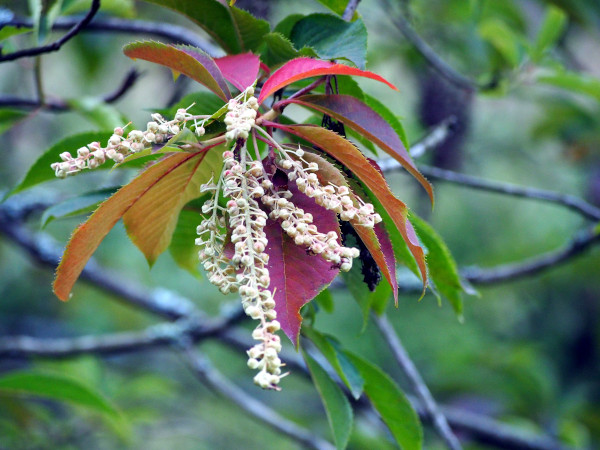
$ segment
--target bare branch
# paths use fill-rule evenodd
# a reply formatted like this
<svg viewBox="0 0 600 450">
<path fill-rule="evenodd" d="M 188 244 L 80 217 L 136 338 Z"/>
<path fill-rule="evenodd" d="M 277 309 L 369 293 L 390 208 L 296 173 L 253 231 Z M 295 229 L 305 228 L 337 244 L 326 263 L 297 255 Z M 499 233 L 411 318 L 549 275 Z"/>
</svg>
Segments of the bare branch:
<svg viewBox="0 0 600 450">
<path fill-rule="evenodd" d="M 0 96 L 0 107 L 12 107 L 28 109 L 35 109 L 42 108 L 54 112 L 62 112 L 71 111 L 72 107 L 64 100 L 45 100 L 43 103 L 38 100 L 24 98 L 13 96 Z M 108 104 L 116 102 L 126 94 L 134 85 L 141 75 L 136 69 L 130 69 L 118 88 L 114 91 L 102 96 L 101 101 Z"/>
<path fill-rule="evenodd" d="M 552 203 L 563 206 L 576 212 L 588 219 L 595 221 L 600 221 L 600 209 L 589 203 L 575 196 L 551 191 L 528 187 L 523 187 L 507 183 L 485 180 L 480 178 L 430 166 L 420 165 L 419 170 L 426 176 L 430 178 L 445 181 L 469 188 L 518 197 L 532 199 Z"/>
<path fill-rule="evenodd" d="M 222 56 L 224 52 L 204 39 L 181 26 L 169 23 L 162 23 L 140 20 L 132 20 L 112 17 L 108 18 L 96 19 L 86 27 L 84 31 L 89 32 L 118 32 L 130 34 L 135 34 L 155 36 L 164 38 L 172 42 L 195 46 L 201 49 L 213 57 Z M 77 17 L 64 17 L 57 20 L 53 26 L 53 30 L 61 30 L 68 29 L 78 22 Z M 33 23 L 29 20 L 13 20 L 5 24 L 20 27 L 31 27 Z"/>
<path fill-rule="evenodd" d="M 88 25 L 100 8 L 100 0 L 92 0 L 90 9 L 84 17 L 73 25 L 70 29 L 64 36 L 50 44 L 46 45 L 18 51 L 4 55 L 0 55 L 0 62 L 11 61 L 26 57 L 30 57 L 57 51 L 67 42 L 75 36 Z M 11 25 L 8 23 L 4 25 Z"/>
<path fill-rule="evenodd" d="M 560 249 L 546 253 L 540 256 L 521 262 L 503 265 L 489 269 L 472 267 L 473 268 L 466 268 L 461 271 L 464 277 L 469 281 L 475 284 L 496 284 L 509 281 L 513 281 L 518 279 L 535 275 L 553 267 L 566 263 L 585 252 L 595 245 L 600 242 L 600 235 L 594 226 L 579 231 L 567 245 Z"/>
<path fill-rule="evenodd" d="M 380 316 L 373 314 L 373 320 L 392 352 L 393 356 L 407 378 L 413 390 L 419 399 L 426 414 L 431 420 L 434 428 L 450 450 L 461 450 L 462 446 L 452 431 L 444 415 L 439 408 L 430 391 L 404 347 L 392 326 L 389 322 L 385 314 Z"/>
<path fill-rule="evenodd" d="M 345 9 L 342 16 L 342 19 L 348 22 L 352 19 L 360 1 L 361 0 L 349 0 Z"/>
<path fill-rule="evenodd" d="M 493 87 L 498 83 L 494 80 L 488 84 L 481 84 L 459 73 L 441 58 L 419 35 L 411 26 L 407 20 L 400 14 L 393 15 L 389 12 L 387 15 L 393 23 L 429 64 L 436 71 L 443 77 L 458 87 L 463 89 L 474 90 L 485 90 Z M 381 0 L 384 9 L 387 11 L 392 11 L 392 3 L 388 0 Z"/>
<path fill-rule="evenodd" d="M 251 418 L 261 421 L 276 431 L 287 436 L 309 448 L 320 450 L 331 450 L 335 448 L 332 444 L 317 436 L 312 432 L 303 428 L 281 416 L 267 405 L 254 398 L 232 383 L 212 366 L 207 358 L 195 352 L 190 345 L 185 345 L 182 353 L 191 368 L 200 381 L 213 391 L 234 403 Z"/>
</svg>

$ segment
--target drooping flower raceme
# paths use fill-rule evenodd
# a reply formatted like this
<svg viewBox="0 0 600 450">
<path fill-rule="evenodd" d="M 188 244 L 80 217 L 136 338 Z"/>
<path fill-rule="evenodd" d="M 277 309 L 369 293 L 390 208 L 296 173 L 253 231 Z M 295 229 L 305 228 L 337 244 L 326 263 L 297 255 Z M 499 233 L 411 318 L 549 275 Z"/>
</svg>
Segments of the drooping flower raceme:
<svg viewBox="0 0 600 450">
<path fill-rule="evenodd" d="M 281 342 L 277 332 L 281 326 L 277 319 L 277 292 L 271 288 L 268 247 L 265 229 L 269 220 L 276 222 L 295 244 L 304 247 L 309 254 L 318 255 L 342 271 L 350 271 L 353 259 L 359 256 L 359 249 L 342 246 L 336 230 L 319 230 L 313 216 L 295 204 L 293 192 L 285 184 L 275 182 L 275 172 L 283 174 L 289 183 L 294 183 L 300 193 L 314 199 L 318 205 L 336 213 L 340 220 L 349 221 L 365 227 L 374 227 L 381 219 L 372 206 L 350 192 L 347 186 L 321 183 L 318 176 L 319 166 L 313 162 L 308 162 L 303 149 L 280 145 L 270 134 L 261 127 L 257 101 L 252 86 L 227 103 L 227 112 L 223 119 L 227 129 L 223 135 L 199 141 L 191 150 L 199 151 L 218 144 L 225 144 L 228 148 L 222 152 L 223 164 L 221 172 L 202 185 L 200 191 L 213 194 L 202 206 L 202 219 L 197 229 L 200 261 L 207 273 L 209 281 L 225 294 L 239 292 L 245 313 L 258 323 L 251 335 L 258 343 L 247 351 L 249 367 L 258 371 L 254 378 L 256 384 L 267 389 L 279 389 L 278 384 L 287 373 L 282 373 L 283 364 L 278 355 L 281 350 Z M 121 164 L 127 156 L 168 142 L 185 128 L 193 126 L 198 139 L 205 134 L 205 121 L 222 120 L 214 115 L 191 116 L 187 108 L 178 110 L 173 120 L 168 121 L 158 114 L 154 114 L 145 131 L 131 130 L 125 138 L 123 128 L 116 128 L 105 147 L 96 142 L 79 149 L 75 158 L 67 152 L 60 154 L 61 161 L 51 165 L 59 178 L 84 170 L 97 167 L 109 159 Z M 257 152 L 257 137 L 268 143 L 269 154 L 264 158 Z M 254 156 L 246 144 L 251 135 L 253 139 Z"/>
</svg>

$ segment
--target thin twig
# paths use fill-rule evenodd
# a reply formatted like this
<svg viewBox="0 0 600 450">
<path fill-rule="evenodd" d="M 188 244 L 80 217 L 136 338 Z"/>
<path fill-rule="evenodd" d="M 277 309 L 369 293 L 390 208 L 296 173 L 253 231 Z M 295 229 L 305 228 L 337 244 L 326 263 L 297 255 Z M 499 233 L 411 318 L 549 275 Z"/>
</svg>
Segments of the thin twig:
<svg viewBox="0 0 600 450">
<path fill-rule="evenodd" d="M 201 49 L 213 57 L 224 55 L 223 51 L 192 32 L 188 29 L 181 26 L 169 23 L 162 23 L 140 20 L 132 20 L 112 17 L 108 18 L 96 19 L 86 27 L 84 31 L 89 32 L 118 32 L 130 34 L 155 36 L 164 38 L 172 42 L 195 46 Z M 57 20 L 53 26 L 53 30 L 61 30 L 68 29 L 78 22 L 77 17 L 64 17 Z M 31 27 L 33 23 L 29 20 L 12 20 L 5 24 L 20 27 Z"/>
<path fill-rule="evenodd" d="M 564 247 L 521 262 L 503 265 L 491 268 L 482 268 L 472 267 L 461 270 L 462 275 L 471 283 L 481 285 L 496 284 L 509 281 L 514 281 L 523 278 L 533 276 L 546 270 L 568 262 L 585 252 L 600 242 L 600 234 L 594 225 L 588 228 L 578 231 L 575 235 Z"/>
<path fill-rule="evenodd" d="M 36 109 L 41 108 L 53 112 L 64 112 L 71 111 L 72 107 L 64 100 L 48 100 L 47 98 L 43 104 L 39 100 L 29 99 L 13 96 L 0 96 L 0 107 L 10 107 L 28 109 Z M 117 89 L 101 97 L 101 101 L 108 104 L 116 102 L 126 94 L 134 85 L 141 75 L 136 69 L 130 69 Z"/>
<path fill-rule="evenodd" d="M 235 385 L 213 367 L 209 360 L 204 356 L 194 351 L 190 344 L 183 347 L 182 354 L 198 379 L 210 389 L 235 404 L 252 419 L 261 421 L 276 431 L 289 437 L 306 447 L 319 450 L 332 450 L 336 448 L 330 443 L 317 436 L 313 433 L 284 418 L 268 406 L 250 395 Z"/>
<path fill-rule="evenodd" d="M 396 361 L 409 381 L 412 389 L 419 399 L 426 413 L 431 419 L 434 428 L 450 450 L 459 450 L 463 448 L 448 424 L 446 418 L 439 408 L 430 391 L 417 369 L 392 326 L 389 322 L 385 314 L 380 316 L 372 314 L 373 320 L 391 350 Z"/>
<path fill-rule="evenodd" d="M 348 22 L 352 19 L 360 1 L 361 0 L 349 0 L 345 9 L 342 16 L 342 19 Z"/>
<path fill-rule="evenodd" d="M 48 45 L 30 48 L 18 51 L 4 55 L 0 55 L 0 62 L 11 61 L 26 57 L 30 57 L 57 51 L 67 42 L 75 36 L 88 25 L 100 8 L 100 0 L 92 0 L 90 9 L 84 17 L 73 25 L 70 29 L 64 36 Z"/>
<path fill-rule="evenodd" d="M 497 84 L 496 80 L 488 84 L 481 84 L 459 73 L 439 56 L 419 35 L 411 26 L 402 14 L 391 14 L 392 8 L 392 3 L 388 0 L 381 0 L 383 7 L 389 14 L 386 14 L 398 29 L 423 57 L 428 62 L 430 66 L 446 79 L 458 87 L 463 89 L 474 90 L 484 90 L 489 89 Z"/>
<path fill-rule="evenodd" d="M 518 186 L 513 184 L 488 180 L 448 170 L 430 166 L 420 165 L 419 170 L 427 177 L 456 184 L 462 186 L 490 192 L 553 203 L 565 207 L 574 211 L 586 218 L 595 221 L 600 221 L 600 209 L 589 203 L 575 196 L 536 188 Z"/>
</svg>

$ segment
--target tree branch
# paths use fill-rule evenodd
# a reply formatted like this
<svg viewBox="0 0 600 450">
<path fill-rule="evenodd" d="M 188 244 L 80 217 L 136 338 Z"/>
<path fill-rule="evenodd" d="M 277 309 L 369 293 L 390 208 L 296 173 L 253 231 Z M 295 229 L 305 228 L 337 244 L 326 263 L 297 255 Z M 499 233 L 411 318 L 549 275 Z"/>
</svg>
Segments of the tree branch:
<svg viewBox="0 0 600 450">
<path fill-rule="evenodd" d="M 496 79 L 487 84 L 481 84 L 459 73 L 441 58 L 419 35 L 411 26 L 402 14 L 392 15 L 388 13 L 387 15 L 396 27 L 422 56 L 436 72 L 456 86 L 463 89 L 474 90 L 485 90 L 494 87 L 497 83 Z M 392 10 L 392 3 L 388 0 L 381 0 L 384 10 L 388 12 Z"/>
<path fill-rule="evenodd" d="M 311 431 L 304 429 L 281 416 L 267 405 L 254 398 L 232 383 L 211 365 L 207 358 L 195 352 L 189 344 L 184 346 L 182 354 L 188 364 L 200 381 L 213 391 L 234 403 L 251 418 L 260 420 L 276 431 L 289 437 L 307 447 L 318 450 L 331 450 L 335 448 L 332 444 L 315 435 Z"/>
<path fill-rule="evenodd" d="M 352 19 L 360 1 L 361 0 L 349 0 L 345 9 L 342 16 L 342 19 L 348 22 Z"/>
<path fill-rule="evenodd" d="M 426 415 L 430 418 L 434 428 L 449 449 L 454 450 L 461 450 L 462 446 L 452 431 L 444 415 L 439 408 L 431 393 L 401 342 L 398 336 L 392 326 L 387 319 L 386 315 L 377 316 L 376 314 L 371 314 L 374 322 L 391 350 L 396 361 L 409 381 L 410 385 L 420 401 Z"/>
<path fill-rule="evenodd" d="M 0 62 L 11 61 L 26 57 L 30 57 L 57 51 L 67 42 L 75 36 L 88 25 L 100 8 L 100 0 L 92 0 L 90 9 L 84 17 L 73 25 L 70 29 L 64 36 L 50 44 L 46 45 L 18 51 L 4 55 L 0 55 Z M 11 25 L 8 23 L 4 25 Z"/>
<path fill-rule="evenodd" d="M 595 221 L 600 221 L 600 209 L 589 203 L 575 196 L 561 193 L 529 187 L 522 187 L 508 183 L 485 180 L 477 177 L 464 174 L 431 166 L 419 165 L 419 170 L 426 176 L 430 178 L 440 180 L 475 189 L 523 198 L 527 198 L 555 204 L 565 207 L 574 211 L 586 218 Z M 389 170 L 390 166 L 387 162 L 383 165 Z"/>
<path fill-rule="evenodd" d="M 118 32 L 130 34 L 139 34 L 160 37 L 164 38 L 172 42 L 195 46 L 201 49 L 210 55 L 215 57 L 224 55 L 223 51 L 217 47 L 209 43 L 204 39 L 181 26 L 169 23 L 162 23 L 140 20 L 132 20 L 113 17 L 109 18 L 96 19 L 85 28 L 85 32 Z M 77 17 L 64 17 L 57 20 L 53 26 L 53 30 L 61 30 L 68 29 L 78 22 Z M 33 23 L 29 20 L 13 20 L 4 24 L 19 27 L 31 27 Z"/>
<path fill-rule="evenodd" d="M 42 103 L 39 100 L 29 99 L 13 96 L 0 96 L 0 107 L 13 107 L 31 109 L 43 108 L 53 112 L 62 112 L 71 111 L 72 107 L 64 100 L 47 100 Z M 101 99 L 101 101 L 108 104 L 116 102 L 121 98 L 132 88 L 139 78 L 141 73 L 135 69 L 130 69 L 119 86 L 116 90 L 105 95 Z"/>
</svg>

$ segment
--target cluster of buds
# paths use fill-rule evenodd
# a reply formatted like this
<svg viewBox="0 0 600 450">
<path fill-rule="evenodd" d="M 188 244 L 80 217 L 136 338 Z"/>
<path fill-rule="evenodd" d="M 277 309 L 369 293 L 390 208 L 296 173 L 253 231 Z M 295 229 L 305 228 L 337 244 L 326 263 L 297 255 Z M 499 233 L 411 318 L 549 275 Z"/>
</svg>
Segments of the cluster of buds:
<svg viewBox="0 0 600 450">
<path fill-rule="evenodd" d="M 359 197 L 352 194 L 347 186 L 340 186 L 330 183 L 326 186 L 321 186 L 316 173 L 319 169 L 317 162 L 307 162 L 303 157 L 306 153 L 299 147 L 296 151 L 286 151 L 285 155 L 287 158 L 278 162 L 282 168 L 289 170 L 288 178 L 295 181 L 298 189 L 309 197 L 314 198 L 319 205 L 338 214 L 342 221 L 352 221 L 359 225 L 372 228 L 383 219 L 375 212 L 372 204 L 363 202 Z M 292 159 L 289 154 L 295 155 L 299 160 Z"/>
<path fill-rule="evenodd" d="M 198 119 L 205 119 L 210 116 L 194 116 L 188 113 L 186 108 L 178 110 L 173 120 L 167 121 L 159 113 L 151 114 L 153 120 L 147 123 L 146 131 L 136 130 L 131 130 L 125 138 L 123 126 L 114 129 L 113 134 L 108 140 L 106 147 L 102 147 L 101 143 L 93 142 L 77 150 L 77 156 L 73 157 L 68 151 L 60 154 L 61 162 L 56 162 L 50 165 L 57 177 L 62 178 L 77 173 L 84 169 L 93 169 L 103 164 L 109 159 L 117 163 L 122 163 L 126 157 L 133 153 L 137 153 L 151 147 L 155 144 L 162 144 L 181 131 L 188 121 L 194 121 L 196 126 L 195 131 L 198 136 L 202 136 L 205 131 L 202 125 L 197 124 Z"/>
<path fill-rule="evenodd" d="M 250 131 L 255 123 L 258 107 L 257 99 L 253 95 L 255 89 L 251 86 L 244 91 L 241 95 L 244 100 L 242 101 L 237 98 L 229 100 L 227 107 L 228 111 L 225 117 L 224 121 L 227 127 L 227 131 L 225 136 L 228 141 L 235 141 L 238 139 L 247 139 Z"/>
<path fill-rule="evenodd" d="M 257 199 L 265 193 L 259 178 L 263 175 L 262 163 L 256 161 L 246 162 L 246 149 L 242 148 L 241 162 L 236 160 L 232 151 L 223 152 L 224 165 L 219 184 L 223 183 L 223 195 L 229 198 L 225 207 L 229 220 L 229 227 L 232 231 L 231 242 L 235 248 L 230 260 L 224 259 L 222 250 L 223 240 L 217 241 L 221 249 L 206 254 L 207 246 L 210 240 L 198 239 L 197 243 L 206 246 L 200 253 L 200 258 L 205 266 L 208 261 L 210 268 L 217 267 L 210 258 L 215 254 L 219 254 L 219 261 L 227 274 L 211 275 L 210 281 L 219 286 L 222 291 L 239 291 L 245 314 L 260 322 L 251 336 L 260 342 L 248 350 L 248 367 L 259 371 L 254 378 L 255 383 L 265 389 L 278 389 L 278 384 L 282 376 L 282 363 L 278 355 L 281 349 L 280 337 L 275 334 L 281 327 L 276 318 L 274 294 L 269 289 L 270 279 L 267 264 L 270 257 L 265 252 L 267 241 L 264 229 L 267 219 L 266 213 L 260 209 Z M 203 212 L 211 212 L 215 215 L 219 207 L 214 200 L 203 206 Z M 210 226 L 203 223 L 197 231 L 204 233 Z M 231 276 L 237 272 L 235 279 Z M 213 189 L 212 184 L 207 189 Z M 229 266 L 223 266 L 227 261 Z M 218 191 L 219 186 L 213 188 Z"/>
<path fill-rule="evenodd" d="M 339 244 L 339 237 L 335 231 L 330 231 L 325 234 L 319 231 L 313 223 L 313 216 L 297 206 L 287 199 L 293 195 L 289 190 L 279 191 L 271 189 L 269 193 L 262 197 L 262 202 L 271 209 L 269 216 L 275 220 L 281 219 L 281 227 L 294 241 L 298 245 L 304 245 L 314 254 L 319 254 L 326 260 L 337 266 L 343 271 L 349 271 L 352 266 L 352 260 L 359 256 L 359 249 L 345 247 Z"/>
</svg>

